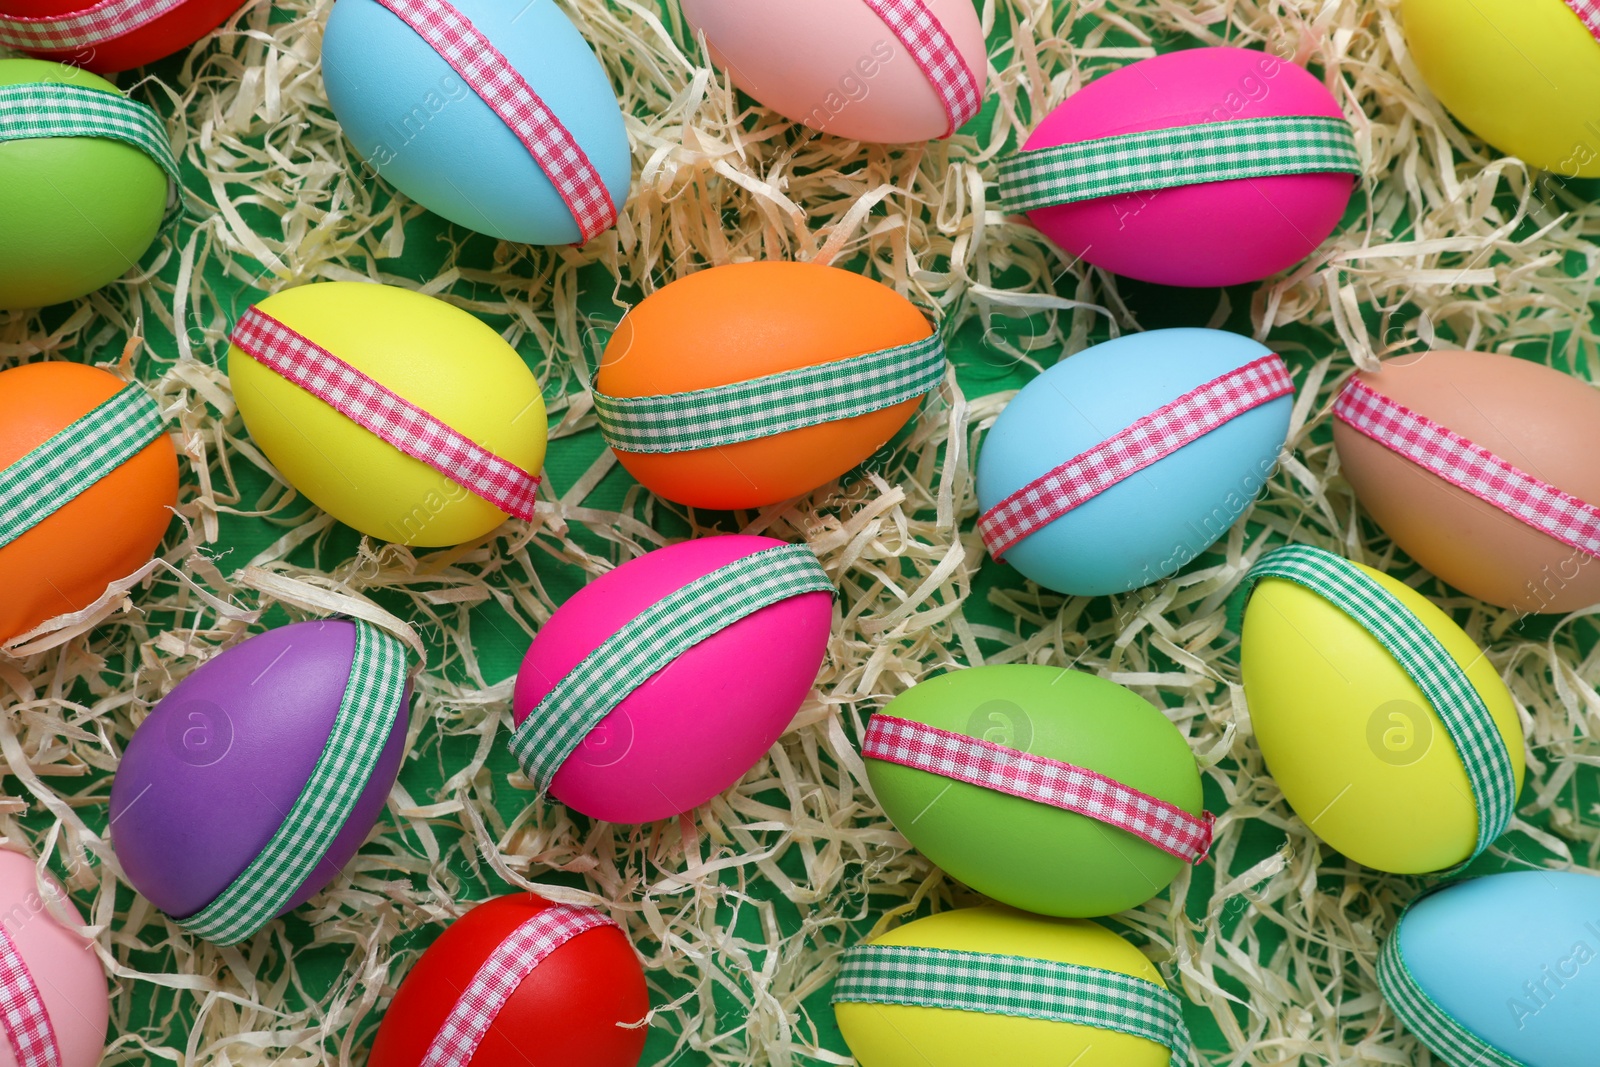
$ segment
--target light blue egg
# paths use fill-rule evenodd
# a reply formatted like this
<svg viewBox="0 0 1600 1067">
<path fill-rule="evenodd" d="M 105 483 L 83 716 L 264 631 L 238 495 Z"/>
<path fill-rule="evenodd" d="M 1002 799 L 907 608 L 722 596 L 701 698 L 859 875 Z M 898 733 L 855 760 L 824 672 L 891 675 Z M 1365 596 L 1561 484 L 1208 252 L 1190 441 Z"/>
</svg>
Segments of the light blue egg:
<svg viewBox="0 0 1600 1067">
<path fill-rule="evenodd" d="M 1492 875 L 1456 884 L 1418 900 L 1406 913 L 1398 932 L 1401 959 L 1423 991 L 1446 1013 L 1485 1041 L 1530 1067 L 1591 1067 L 1600 1061 L 1600 878 L 1573 872 L 1529 871 Z"/>
<path fill-rule="evenodd" d="M 581 240 L 580 229 L 554 186 L 518 138 L 442 57 L 397 16 L 373 0 L 338 0 L 326 23 L 322 57 L 324 82 L 333 110 L 353 146 L 371 168 L 416 202 L 459 225 L 505 240 L 535 244 L 571 244 Z M 631 156 L 623 118 L 612 86 L 588 44 L 552 0 L 453 0 L 455 5 L 515 67 L 571 133 L 593 163 L 619 210 L 627 196 L 631 180 Z"/>
<path fill-rule="evenodd" d="M 1257 406 L 1106 490 L 1013 547 L 1004 558 L 1021 573 L 1048 588 L 1077 596 L 1123 593 L 1173 575 L 1227 532 L 1272 475 L 1287 436 L 1293 398 L 1287 395 Z M 1268 354 L 1270 350 L 1248 338 L 1216 330 L 1187 328 L 1133 334 L 1095 346 L 1056 364 L 1027 385 L 1004 409 L 983 443 L 976 472 L 979 504 L 985 512 L 1016 490 L 1210 380 Z"/>
</svg>

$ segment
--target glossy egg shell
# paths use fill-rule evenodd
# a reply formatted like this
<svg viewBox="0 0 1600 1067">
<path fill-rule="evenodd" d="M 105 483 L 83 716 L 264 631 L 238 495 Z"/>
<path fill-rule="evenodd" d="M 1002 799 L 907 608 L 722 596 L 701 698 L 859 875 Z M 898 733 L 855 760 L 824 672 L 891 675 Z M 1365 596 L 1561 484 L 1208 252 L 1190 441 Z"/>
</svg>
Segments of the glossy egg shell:
<svg viewBox="0 0 1600 1067">
<path fill-rule="evenodd" d="M 1227 532 L 1273 473 L 1287 434 L 1293 397 L 1285 396 L 1253 408 L 1092 498 L 1005 552 L 1005 562 L 1045 587 L 1075 596 L 1125 593 L 1174 574 Z M 1166 329 L 1124 336 L 1068 357 L 1028 384 L 1009 402 L 981 444 L 977 467 L 979 509 L 986 512 L 1012 493 L 1206 382 L 1270 353 L 1250 338 L 1208 329 Z"/>
<path fill-rule="evenodd" d="M 1050 1020 L 924 1007 L 843 1002 L 833 1005 L 838 1025 L 860 1067 L 970 1067 L 974 1064 L 1006 1064 L 1018 1067 L 1166 1067 L 1171 1059 L 1169 1049 L 1146 1039 L 1123 1033 Z M 1116 971 L 1165 986 L 1158 969 L 1131 944 L 1098 924 L 1080 919 L 1051 919 L 993 905 L 938 913 L 906 924 L 871 940 L 872 944 L 901 945 L 1023 956 Z"/>
<path fill-rule="evenodd" d="M 324 84 L 334 113 L 356 151 L 366 163 L 364 177 L 376 172 L 410 198 L 456 224 L 503 240 L 536 244 L 572 244 L 582 239 L 580 229 L 548 176 L 505 122 L 421 36 L 376 0 L 338 0 L 327 20 L 322 53 Z M 491 0 L 455 0 L 454 6 L 485 35 L 568 130 L 595 167 L 618 209 L 626 201 L 631 180 L 631 152 L 620 108 L 608 77 L 586 42 L 557 4 L 500 4 Z"/>
<path fill-rule="evenodd" d="M 1569 612 L 1600 602 L 1600 560 L 1541 531 L 1403 457 L 1337 419 L 1332 426 L 1342 469 L 1364 510 L 1411 557 L 1454 587 L 1493 604 L 1526 612 Z M 1386 361 L 1381 370 L 1358 375 L 1373 389 L 1492 452 L 1526 472 L 1583 501 L 1600 505 L 1600 394 L 1591 384 L 1536 363 L 1504 354 L 1440 351 Z"/>
<path fill-rule="evenodd" d="M 106 975 L 91 943 L 55 920 L 38 888 L 34 861 L 20 852 L 0 848 L 0 923 L 33 977 L 48 1014 L 63 1067 L 96 1067 L 102 1059 L 109 1016 L 109 1000 Z M 20 1067 L 10 1041 L 0 1041 L 0 1067 Z M 56 883 L 56 898 L 77 923 L 85 924 L 84 917 Z"/>
<path fill-rule="evenodd" d="M 482 320 L 439 299 L 397 287 L 355 282 L 302 285 L 270 296 L 256 306 L 487 449 L 528 472 L 538 474 L 544 462 L 547 422 L 538 382 L 516 351 Z M 251 437 L 290 484 L 339 520 L 374 538 L 427 547 L 459 544 L 488 534 L 508 518 L 501 510 L 420 461 L 406 455 L 232 345 L 227 362 L 234 395 Z"/>
<path fill-rule="evenodd" d="M 622 321 L 605 350 L 596 383 L 600 392 L 621 397 L 663 394 L 714 387 L 864 354 L 926 338 L 933 330 L 917 307 L 888 287 L 843 269 L 806 263 L 760 262 L 714 267 L 674 281 L 636 305 Z M 779 502 L 810 492 L 863 462 L 897 433 L 919 407 L 920 397 L 878 411 L 716 448 L 664 454 L 617 453 L 620 461 L 645 487 L 670 501 L 712 509 L 754 508 Z"/>
<path fill-rule="evenodd" d="M 740 780 L 783 733 L 809 692 L 825 654 L 832 618 L 831 596 L 811 592 L 766 606 L 692 647 L 634 691 L 594 728 L 555 776 L 550 794 L 588 816 L 614 822 L 637 823 L 670 817 L 695 808 Z M 514 715 L 518 725 L 560 679 L 632 618 L 682 586 L 740 558 L 784 544 L 766 537 L 727 535 L 686 541 L 650 552 L 595 579 L 561 606 L 536 636 L 520 668 L 514 695 Z"/>
<path fill-rule="evenodd" d="M 579 934 L 547 955 L 517 987 L 490 1024 L 470 1062 L 473 1067 L 527 1067 L 531 1065 L 582 1064 L 586 1067 L 634 1067 L 642 1053 L 647 1030 L 639 1025 L 650 1009 L 641 963 L 625 935 L 615 927 L 599 927 Z M 516 928 L 549 906 L 550 902 L 529 892 L 490 899 L 475 906 L 446 928 L 406 975 L 384 1015 L 369 1058 L 370 1067 L 414 1067 L 423 1062 L 431 1042 L 462 992 L 485 961 Z"/>
<path fill-rule="evenodd" d="M 1323 173 L 1219 181 L 1095 199 L 1033 210 L 1028 219 L 1070 255 L 1109 271 L 1144 281 L 1181 286 L 1226 286 L 1259 280 L 1304 260 L 1331 234 L 1342 218 L 1355 184 L 1349 174 Z M 1186 125 L 1281 115 L 1344 117 L 1335 98 L 1304 68 L 1259 51 L 1217 46 L 1172 52 L 1141 60 L 1097 79 L 1070 97 L 1040 123 L 1024 144 L 1024 150 Z"/>
<path fill-rule="evenodd" d="M 0 143 L 0 189 L 4 190 L 4 210 L 0 212 L 0 311 L 46 306 L 79 298 L 112 282 L 137 266 L 156 238 L 168 201 L 169 181 L 156 162 L 138 148 L 124 142 L 94 137 L 38 137 Z M 0 59 L 0 85 L 46 82 L 69 84 L 115 93 L 119 91 L 111 83 L 73 67 L 33 59 Z"/>
<path fill-rule="evenodd" d="M 1131 834 L 1075 813 L 877 759 L 865 760 L 875 796 L 897 828 L 923 854 L 954 877 L 998 901 L 1039 914 L 1082 917 L 1112 914 L 1143 903 L 1166 887 L 1183 868 L 1183 861 Z M 1193 754 L 1182 735 L 1160 711 L 1129 689 L 1089 674 L 1033 664 L 985 666 L 949 673 L 918 684 L 891 701 L 881 712 L 1096 771 L 1198 816 L 1203 810 L 1200 779 Z"/>
<path fill-rule="evenodd" d="M 136 571 L 153 557 L 170 523 L 179 488 L 176 451 L 169 437 L 163 435 L 0 550 L 0 629 L 0 645 L 59 615 L 83 609 L 97 600 L 111 583 Z M 11 465 L 127 386 L 124 380 L 104 370 L 74 363 L 54 362 L 22 365 L 0 373 L 0 469 Z"/>
<path fill-rule="evenodd" d="M 355 644 L 355 624 L 342 619 L 291 624 L 258 634 L 202 664 L 161 700 L 134 732 L 113 781 L 110 808 L 113 848 L 130 883 L 161 910 L 179 919 L 199 911 L 219 895 L 266 846 L 301 793 L 326 744 L 348 680 Z M 380 758 L 353 811 L 326 854 L 283 911 L 305 902 L 333 879 L 355 853 L 379 817 L 403 757 L 410 695 L 408 687 Z"/>
<path fill-rule="evenodd" d="M 1477 816 L 1465 770 L 1440 718 L 1411 679 L 1369 631 L 1310 590 L 1283 579 L 1269 578 L 1257 584 L 1244 616 L 1241 652 L 1244 685 L 1255 736 L 1268 768 L 1296 813 L 1319 838 L 1348 857 L 1376 870 L 1407 874 L 1445 870 L 1471 855 L 1477 835 Z M 1420 619 L 1462 668 L 1483 699 L 1507 748 L 1519 792 L 1524 778 L 1524 738 L 1516 709 L 1495 668 L 1468 636 L 1437 607 L 1403 583 L 1364 566 L 1363 570 Z"/>
<path fill-rule="evenodd" d="M 683 13 L 692 30 L 704 33 L 712 59 L 739 89 L 785 117 L 839 137 L 877 143 L 921 141 L 945 136 L 950 118 L 926 75 L 890 28 L 864 0 L 772 0 L 756 5 L 739 0 L 682 0 Z M 926 0 L 926 7 L 944 27 L 982 91 L 988 72 L 983 35 L 973 0 Z"/>
<path fill-rule="evenodd" d="M 187 48 L 221 24 L 241 5 L 240 0 L 186 0 L 173 9 L 141 26 L 93 45 L 62 51 L 35 51 L 38 55 L 101 73 L 119 72 L 141 66 Z M 0 13 L 14 17 L 45 18 L 75 13 L 96 6 L 95 0 L 0 0 Z"/>
</svg>

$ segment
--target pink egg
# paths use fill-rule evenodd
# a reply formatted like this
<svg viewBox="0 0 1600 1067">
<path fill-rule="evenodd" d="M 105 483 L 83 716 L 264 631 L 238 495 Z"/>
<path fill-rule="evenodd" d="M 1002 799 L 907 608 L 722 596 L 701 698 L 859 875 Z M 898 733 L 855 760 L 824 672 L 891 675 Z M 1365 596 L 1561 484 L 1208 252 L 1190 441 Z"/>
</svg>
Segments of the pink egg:
<svg viewBox="0 0 1600 1067">
<path fill-rule="evenodd" d="M 50 912 L 37 886 L 34 860 L 18 852 L 0 848 L 0 927 L 32 979 L 57 1047 L 61 1067 L 93 1067 L 102 1060 L 109 1017 L 109 1002 L 106 975 L 91 943 L 58 922 Z M 22 1003 L 15 991 L 0 992 L 0 1019 L 9 1030 Z M 9 1034 L 0 1038 L 0 1067 L 19 1067 Z M 83 918 L 61 890 L 59 897 L 75 921 L 83 924 Z"/>
<path fill-rule="evenodd" d="M 698 806 L 736 783 L 780 737 L 809 693 L 825 653 L 832 620 L 831 594 L 809 591 L 760 608 L 687 649 L 634 690 L 594 727 L 554 774 L 550 795 L 585 815 L 612 822 L 637 823 L 671 817 Z M 738 559 L 785 545 L 767 537 L 731 535 L 690 540 L 645 554 L 592 581 L 559 608 L 539 632 L 521 666 L 514 693 L 514 718 L 518 725 L 557 683 L 621 628 L 664 597 Z"/>
<path fill-rule="evenodd" d="M 1032 210 L 1027 217 L 1067 253 L 1112 272 L 1145 281 L 1178 286 L 1221 286 L 1255 281 L 1290 267 L 1307 257 L 1331 234 L 1343 216 L 1355 184 L 1347 173 L 1309 173 L 1211 182 L 1105 197 Z M 1229 47 L 1184 50 L 1142 60 L 1093 81 L 1053 110 L 1025 142 L 1023 151 L 1171 127 L 1274 116 L 1344 116 L 1337 102 L 1321 82 L 1302 67 L 1263 52 Z"/>
<path fill-rule="evenodd" d="M 749 0 L 682 0 L 682 10 L 691 28 L 704 34 L 713 62 L 726 71 L 733 84 L 759 102 L 790 119 L 840 137 L 870 142 L 895 143 L 941 138 L 950 132 L 950 113 L 926 70 L 886 19 L 896 9 L 931 15 L 945 49 L 932 59 L 932 78 L 963 79 L 981 102 L 985 89 L 987 66 L 983 35 L 972 0 Z"/>
</svg>

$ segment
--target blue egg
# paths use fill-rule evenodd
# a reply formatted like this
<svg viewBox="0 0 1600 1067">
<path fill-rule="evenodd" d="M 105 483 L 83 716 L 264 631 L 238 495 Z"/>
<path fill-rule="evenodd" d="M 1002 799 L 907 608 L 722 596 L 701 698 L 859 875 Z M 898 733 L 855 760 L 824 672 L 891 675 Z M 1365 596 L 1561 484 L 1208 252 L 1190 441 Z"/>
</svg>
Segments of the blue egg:
<svg viewBox="0 0 1600 1067">
<path fill-rule="evenodd" d="M 1048 588 L 1075 596 L 1124 593 L 1174 574 L 1220 538 L 1246 510 L 1275 469 L 1287 435 L 1293 400 L 1288 394 L 1256 406 L 1110 487 L 1011 548 L 1003 557 L 1021 573 Z M 1143 332 L 1100 344 L 1062 361 L 1025 386 L 1002 412 L 983 443 L 977 470 L 977 498 L 984 513 L 1020 488 L 1213 379 L 1271 353 L 1249 338 L 1216 330 L 1187 328 Z"/>
<path fill-rule="evenodd" d="M 374 0 L 337 0 L 326 25 L 322 56 L 324 82 L 332 108 L 350 142 L 369 167 L 415 201 L 456 224 L 505 240 L 533 244 L 572 244 L 582 240 L 581 230 L 549 178 L 512 131 L 439 54 L 401 19 Z M 631 184 L 631 156 L 623 117 L 608 76 L 579 32 L 551 0 L 509 4 L 501 0 L 453 0 L 454 5 L 510 62 L 570 132 L 593 164 L 619 211 Z"/>
<path fill-rule="evenodd" d="M 1600 878 L 1573 872 L 1527 871 L 1493 875 L 1458 883 L 1420 899 L 1407 910 L 1398 930 L 1400 957 L 1422 990 L 1448 1015 L 1480 1038 L 1529 1067 L 1593 1067 L 1600 1054 Z"/>
</svg>

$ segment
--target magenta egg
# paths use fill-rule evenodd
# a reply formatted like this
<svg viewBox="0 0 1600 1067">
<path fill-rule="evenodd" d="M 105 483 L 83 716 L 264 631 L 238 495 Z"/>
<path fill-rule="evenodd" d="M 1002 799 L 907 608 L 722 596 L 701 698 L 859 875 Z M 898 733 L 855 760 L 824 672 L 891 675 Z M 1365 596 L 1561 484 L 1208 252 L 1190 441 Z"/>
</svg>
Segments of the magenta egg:
<svg viewBox="0 0 1600 1067">
<path fill-rule="evenodd" d="M 44 1052 L 30 1062 L 53 1062 L 62 1067 L 96 1067 L 103 1055 L 109 1016 L 107 978 L 91 942 L 57 920 L 39 887 L 34 860 L 16 851 L 0 848 L 0 960 L 10 980 L 0 983 L 0 1027 L 6 1032 L 0 1040 L 0 1067 L 20 1067 L 14 1048 L 30 1033 L 54 1050 L 54 1055 Z M 59 884 L 52 880 L 47 884 L 56 902 L 79 925 L 85 921 Z"/>
</svg>

